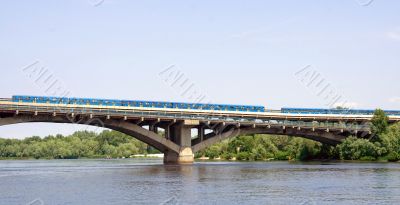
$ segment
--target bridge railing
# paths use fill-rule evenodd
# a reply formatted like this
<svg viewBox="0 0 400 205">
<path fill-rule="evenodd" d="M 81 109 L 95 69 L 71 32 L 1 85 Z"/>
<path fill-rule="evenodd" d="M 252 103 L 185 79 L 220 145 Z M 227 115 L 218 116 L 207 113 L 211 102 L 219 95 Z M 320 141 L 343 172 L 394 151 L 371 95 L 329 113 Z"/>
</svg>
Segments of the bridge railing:
<svg viewBox="0 0 400 205">
<path fill-rule="evenodd" d="M 222 115 L 190 114 L 182 112 L 178 113 L 170 113 L 166 111 L 152 111 L 124 110 L 104 108 L 70 107 L 58 106 L 60 107 L 44 106 L 11 105 L 0 104 L 0 110 L 6 110 L 14 112 L 18 111 L 21 112 L 54 113 L 61 114 L 66 114 L 87 115 L 91 114 L 95 116 L 104 116 L 108 115 L 112 116 L 129 117 L 138 117 L 172 119 L 196 119 L 201 121 L 205 121 L 234 123 L 253 124 L 264 125 L 307 128 L 330 129 L 356 130 L 361 131 L 369 131 L 369 124 L 359 125 L 361 124 L 330 122 L 316 122 L 318 121 L 309 122 L 298 120 L 284 120 L 264 119 L 256 117 L 231 117 Z"/>
</svg>

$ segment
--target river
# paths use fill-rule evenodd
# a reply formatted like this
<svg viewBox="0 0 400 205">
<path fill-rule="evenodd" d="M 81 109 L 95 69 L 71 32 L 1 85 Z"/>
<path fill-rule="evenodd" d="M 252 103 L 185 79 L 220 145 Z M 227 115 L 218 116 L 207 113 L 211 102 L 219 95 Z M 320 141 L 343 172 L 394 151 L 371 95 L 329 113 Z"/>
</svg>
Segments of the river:
<svg viewBox="0 0 400 205">
<path fill-rule="evenodd" d="M 290 162 L 198 162 L 191 166 L 164 166 L 160 159 L 125 159 L 123 160 L 56 160 L 0 161 L 0 205 L 28 205 L 58 204 L 62 205 L 89 204 L 101 205 L 106 204 L 251 204 L 301 204 L 400 204 L 400 163 L 336 163 L 314 162 L 310 163 Z"/>
</svg>

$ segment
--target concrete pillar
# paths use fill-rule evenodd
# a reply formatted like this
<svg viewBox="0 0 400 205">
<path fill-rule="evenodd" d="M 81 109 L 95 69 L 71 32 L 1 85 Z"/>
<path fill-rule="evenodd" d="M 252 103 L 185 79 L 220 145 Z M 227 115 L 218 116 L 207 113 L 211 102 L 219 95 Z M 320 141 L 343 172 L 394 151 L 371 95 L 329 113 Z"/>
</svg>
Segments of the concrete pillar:
<svg viewBox="0 0 400 205">
<path fill-rule="evenodd" d="M 191 147 L 183 147 L 179 150 L 181 151 L 178 153 L 172 151 L 168 151 L 165 153 L 164 154 L 164 164 L 192 164 L 194 161 L 194 155 L 192 151 Z"/>
<path fill-rule="evenodd" d="M 169 140 L 170 138 L 170 126 L 167 126 L 165 129 L 165 138 Z"/>
<path fill-rule="evenodd" d="M 176 124 L 170 127 L 170 137 L 172 141 L 179 145 L 183 147 L 191 147 L 191 126 L 186 125 L 182 122 L 178 123 L 176 123 Z"/>
<path fill-rule="evenodd" d="M 157 134 L 158 134 L 158 126 L 157 128 L 156 123 L 153 123 L 149 125 L 149 131 L 151 131 Z"/>
<path fill-rule="evenodd" d="M 204 139 L 205 131 L 205 130 L 204 126 L 199 126 L 198 129 L 198 136 L 200 140 L 201 143 Z"/>
<path fill-rule="evenodd" d="M 194 161 L 194 155 L 191 148 L 191 126 L 189 125 L 185 125 L 182 121 L 181 123 L 177 123 L 172 126 L 169 127 L 169 134 L 170 140 L 180 146 L 179 154 L 173 151 L 167 151 L 164 156 L 164 163 L 167 164 L 192 164 Z"/>
</svg>

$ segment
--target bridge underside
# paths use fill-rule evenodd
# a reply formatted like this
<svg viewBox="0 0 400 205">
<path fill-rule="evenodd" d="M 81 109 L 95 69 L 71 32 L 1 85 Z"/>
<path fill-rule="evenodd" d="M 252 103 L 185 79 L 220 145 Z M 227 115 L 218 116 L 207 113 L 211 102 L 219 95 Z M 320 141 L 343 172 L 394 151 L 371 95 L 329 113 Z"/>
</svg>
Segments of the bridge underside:
<svg viewBox="0 0 400 205">
<path fill-rule="evenodd" d="M 357 135 L 361 137 L 365 137 L 369 134 L 353 132 L 343 130 L 335 130 L 295 127 L 289 127 L 266 124 L 263 125 L 216 122 L 192 120 L 184 120 L 136 117 L 136 118 L 101 116 L 65 114 L 31 113 L 16 113 L 12 112 L 6 113 L 2 112 L 0 115 L 0 126 L 20 123 L 37 122 L 65 123 L 84 124 L 94 126 L 109 128 L 126 134 L 132 136 L 164 153 L 164 162 L 167 164 L 189 164 L 194 162 L 194 153 L 202 150 L 220 141 L 241 135 L 266 134 L 296 136 L 314 140 L 325 144 L 334 145 L 338 144 L 349 135 Z M 197 130 L 197 136 L 192 137 L 193 128 Z M 164 130 L 160 135 L 160 129 Z"/>
</svg>

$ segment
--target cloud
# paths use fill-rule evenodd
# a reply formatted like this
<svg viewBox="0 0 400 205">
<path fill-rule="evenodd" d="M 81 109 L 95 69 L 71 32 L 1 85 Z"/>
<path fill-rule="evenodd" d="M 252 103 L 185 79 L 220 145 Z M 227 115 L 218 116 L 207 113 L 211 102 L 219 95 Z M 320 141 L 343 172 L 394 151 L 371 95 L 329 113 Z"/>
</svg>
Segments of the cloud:
<svg viewBox="0 0 400 205">
<path fill-rule="evenodd" d="M 400 103 L 400 97 L 393 97 L 389 99 L 389 102 L 394 103 Z"/>
<path fill-rule="evenodd" d="M 388 38 L 396 41 L 400 41 L 400 29 L 397 29 L 399 30 L 387 32 L 387 36 Z"/>
</svg>

